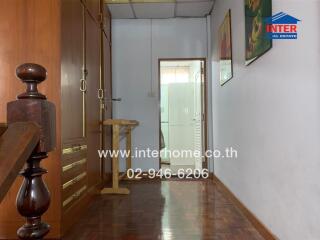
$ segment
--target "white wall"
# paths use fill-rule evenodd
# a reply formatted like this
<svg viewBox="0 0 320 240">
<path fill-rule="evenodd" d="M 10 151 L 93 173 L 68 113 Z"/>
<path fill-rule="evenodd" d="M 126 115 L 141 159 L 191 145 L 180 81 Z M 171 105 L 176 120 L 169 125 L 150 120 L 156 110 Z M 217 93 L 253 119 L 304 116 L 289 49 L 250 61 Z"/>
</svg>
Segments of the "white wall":
<svg viewBox="0 0 320 240">
<path fill-rule="evenodd" d="M 215 160 L 215 173 L 258 218 L 270 228 L 273 233 L 283 240 L 313 240 L 320 239 L 320 174 L 320 44 L 320 31 L 318 25 L 320 21 L 320 0 L 273 0 L 273 14 L 282 11 L 302 20 L 299 26 L 299 39 L 295 41 L 275 41 L 272 49 L 247 68 L 244 64 L 245 49 L 244 32 L 244 10 L 243 1 L 227 0 L 217 0 L 212 17 L 212 53 L 214 146 L 218 149 L 223 149 L 228 146 L 232 146 L 238 150 L 238 160 Z M 217 35 L 219 27 L 229 7 L 232 11 L 232 23 L 234 70 L 234 78 L 223 87 L 219 86 L 219 71 Z"/>
<path fill-rule="evenodd" d="M 206 18 L 198 18 L 196 19 L 173 19 L 151 20 L 112 20 L 113 87 L 113 97 L 122 97 L 122 102 L 114 104 L 114 118 L 136 119 L 142 124 L 133 131 L 133 148 L 146 149 L 159 149 L 159 129 L 158 62 L 158 58 L 196 58 L 207 57 L 207 35 Z M 139 167 L 145 170 L 159 167 L 159 162 L 158 158 L 153 158 L 147 159 L 142 158 L 138 159 L 133 159 L 133 168 Z"/>
</svg>

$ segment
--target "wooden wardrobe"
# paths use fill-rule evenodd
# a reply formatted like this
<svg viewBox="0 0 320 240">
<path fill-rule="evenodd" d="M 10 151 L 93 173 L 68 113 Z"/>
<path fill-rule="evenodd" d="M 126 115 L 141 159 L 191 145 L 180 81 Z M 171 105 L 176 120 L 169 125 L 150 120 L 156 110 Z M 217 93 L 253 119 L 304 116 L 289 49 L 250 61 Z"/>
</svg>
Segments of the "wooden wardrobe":
<svg viewBox="0 0 320 240">
<path fill-rule="evenodd" d="M 16 66 L 22 63 L 31 62 L 43 65 L 48 70 L 48 79 L 38 87 L 56 106 L 57 116 L 57 149 L 49 154 L 49 158 L 43 161 L 43 167 L 47 169 L 48 173 L 44 178 L 51 193 L 51 205 L 43 220 L 50 224 L 52 228 L 48 238 L 59 239 L 76 221 L 80 217 L 94 195 L 98 193 L 105 181 L 105 171 L 110 168 L 110 161 L 99 160 L 98 149 L 111 149 L 110 129 L 102 129 L 100 122 L 107 118 L 112 118 L 111 42 L 111 15 L 103 0 L 1 0 L 0 5 L 0 64 L 2 69 L 0 73 L 0 122 L 6 122 L 6 103 L 13 100 L 24 88 L 23 84 L 15 78 L 14 73 Z M 25 221 L 18 215 L 15 205 L 15 199 L 22 180 L 18 179 L 0 205 L 0 239 L 15 239 L 17 230 Z"/>
</svg>

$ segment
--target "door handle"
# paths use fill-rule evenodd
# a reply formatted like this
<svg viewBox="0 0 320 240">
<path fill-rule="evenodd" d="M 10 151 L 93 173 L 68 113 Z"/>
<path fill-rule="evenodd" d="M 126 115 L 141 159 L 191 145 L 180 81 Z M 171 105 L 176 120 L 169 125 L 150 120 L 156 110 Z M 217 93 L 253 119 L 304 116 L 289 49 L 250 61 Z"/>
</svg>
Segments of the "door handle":
<svg viewBox="0 0 320 240">
<path fill-rule="evenodd" d="M 114 98 L 110 99 L 106 99 L 105 101 L 110 102 L 117 101 L 118 102 L 122 101 L 122 98 Z"/>
</svg>

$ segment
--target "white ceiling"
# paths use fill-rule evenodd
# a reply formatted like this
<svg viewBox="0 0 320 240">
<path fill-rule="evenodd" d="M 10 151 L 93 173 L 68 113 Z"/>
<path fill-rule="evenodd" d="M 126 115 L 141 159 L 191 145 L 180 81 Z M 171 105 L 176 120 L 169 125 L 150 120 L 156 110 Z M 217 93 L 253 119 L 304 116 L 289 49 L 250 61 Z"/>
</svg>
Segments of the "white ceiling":
<svg viewBox="0 0 320 240">
<path fill-rule="evenodd" d="M 117 19 L 130 19 L 134 18 L 141 19 L 159 19 L 164 18 L 187 17 L 204 17 L 211 12 L 215 0 L 171 0 L 167 2 L 158 2 L 148 3 L 141 1 L 129 1 L 129 3 L 117 3 L 107 4 L 112 14 L 112 18 Z"/>
</svg>

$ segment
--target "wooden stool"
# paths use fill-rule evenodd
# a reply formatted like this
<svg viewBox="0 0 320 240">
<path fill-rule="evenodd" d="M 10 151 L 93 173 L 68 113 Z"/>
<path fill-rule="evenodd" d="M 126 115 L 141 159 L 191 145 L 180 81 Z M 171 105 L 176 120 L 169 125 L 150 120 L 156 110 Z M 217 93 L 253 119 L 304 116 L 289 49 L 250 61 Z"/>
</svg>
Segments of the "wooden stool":
<svg viewBox="0 0 320 240">
<path fill-rule="evenodd" d="M 101 190 L 101 194 L 128 194 L 130 193 L 129 189 L 125 188 L 119 188 L 119 181 L 127 176 L 127 171 L 123 174 L 119 176 L 119 161 L 120 141 L 121 141 L 120 137 L 124 130 L 126 139 L 126 149 L 127 153 L 126 164 L 126 169 L 130 169 L 132 165 L 131 160 L 132 162 L 131 155 L 131 133 L 132 129 L 139 125 L 139 122 L 135 120 L 115 119 L 108 119 L 103 122 L 103 126 L 112 126 L 113 137 L 112 138 L 112 149 L 113 153 L 118 153 L 112 157 L 112 188 L 105 188 Z"/>
</svg>

